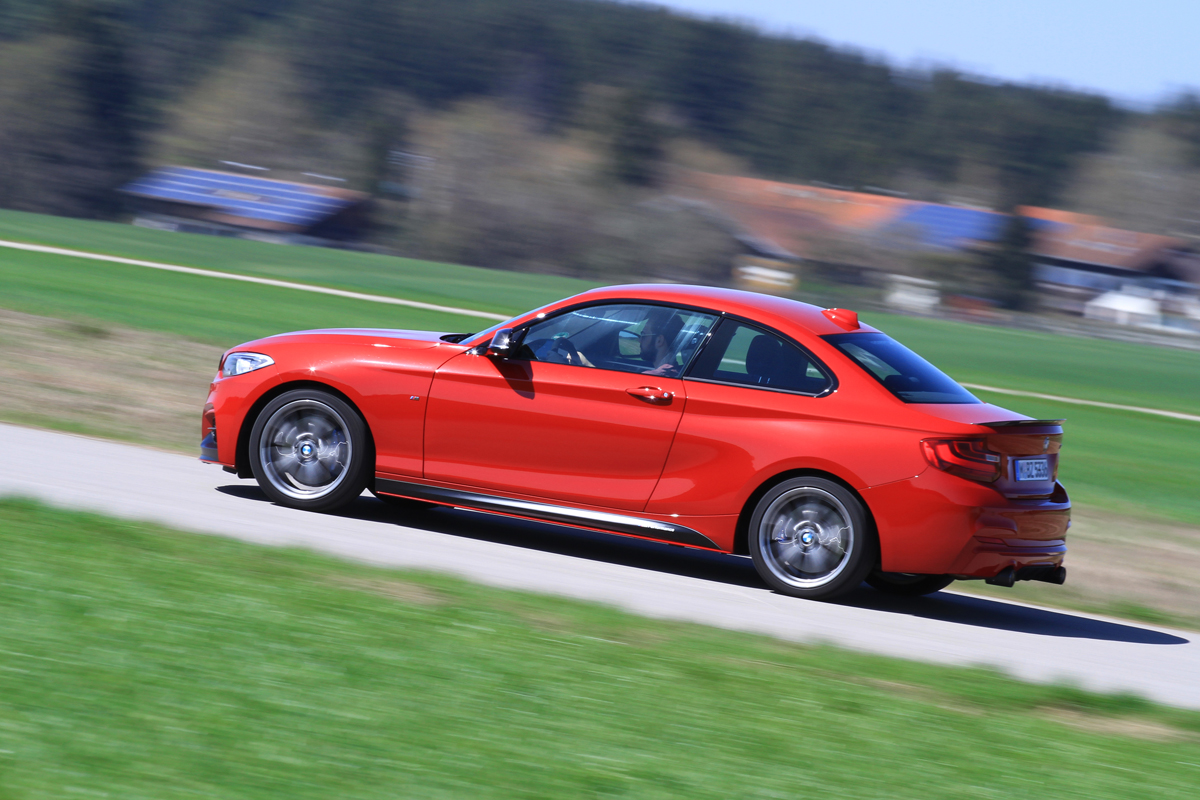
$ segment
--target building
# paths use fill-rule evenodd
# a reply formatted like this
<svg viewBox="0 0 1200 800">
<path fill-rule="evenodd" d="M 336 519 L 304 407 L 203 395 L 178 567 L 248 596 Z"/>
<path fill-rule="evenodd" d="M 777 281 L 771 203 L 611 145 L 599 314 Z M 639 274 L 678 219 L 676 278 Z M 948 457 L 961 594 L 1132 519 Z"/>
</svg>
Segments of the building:
<svg viewBox="0 0 1200 800">
<path fill-rule="evenodd" d="M 366 193 L 333 187 L 275 180 L 233 173 L 173 166 L 159 168 L 120 189 L 131 198 L 136 214 L 135 223 L 148 227 L 287 242 L 317 243 L 354 240 L 362 237 L 368 222 L 367 205 L 370 198 Z"/>
<path fill-rule="evenodd" d="M 1037 231 L 1031 250 L 1035 258 L 1035 273 L 1044 303 L 1064 312 L 1106 318 L 1102 309 L 1112 306 L 1114 320 L 1127 319 L 1133 324 L 1145 324 L 1147 311 L 1119 315 L 1116 311 L 1144 307 L 1147 303 L 1120 299 L 1118 295 L 1154 300 L 1166 313 L 1165 321 L 1169 324 L 1172 317 L 1186 317 L 1200 291 L 1200 257 L 1186 240 L 1168 236 L 1142 233 L 1109 227 L 1098 218 L 1048 209 L 1022 208 L 1020 213 L 1053 222 Z"/>
</svg>

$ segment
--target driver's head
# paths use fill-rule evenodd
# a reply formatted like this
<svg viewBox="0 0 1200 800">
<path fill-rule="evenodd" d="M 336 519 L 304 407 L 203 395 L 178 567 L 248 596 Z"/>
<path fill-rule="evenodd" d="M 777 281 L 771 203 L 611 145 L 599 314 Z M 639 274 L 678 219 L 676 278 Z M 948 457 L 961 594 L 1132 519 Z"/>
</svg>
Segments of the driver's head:
<svg viewBox="0 0 1200 800">
<path fill-rule="evenodd" d="M 666 310 L 651 316 L 647 321 L 640 335 L 643 351 L 653 348 L 669 346 L 677 337 L 683 326 L 683 321 L 679 314 Z M 657 339 L 663 337 L 661 342 Z"/>
</svg>

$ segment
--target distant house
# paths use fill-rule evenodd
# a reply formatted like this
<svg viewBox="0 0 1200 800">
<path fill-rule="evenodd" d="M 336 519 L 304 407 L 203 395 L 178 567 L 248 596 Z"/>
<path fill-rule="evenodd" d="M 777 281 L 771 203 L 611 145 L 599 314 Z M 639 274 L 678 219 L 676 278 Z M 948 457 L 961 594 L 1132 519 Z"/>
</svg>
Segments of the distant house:
<svg viewBox="0 0 1200 800">
<path fill-rule="evenodd" d="M 806 256 L 810 240 L 815 236 L 832 230 L 847 229 L 863 231 L 876 229 L 897 216 L 907 205 L 907 201 L 891 197 L 742 177 L 689 171 L 679 178 L 675 191 L 682 196 L 704 204 L 727 221 L 730 227 L 740 233 L 740 239 L 761 256 L 769 249 L 794 254 L 793 258 Z"/>
<path fill-rule="evenodd" d="M 858 235 L 888 247 L 936 251 L 972 249 L 1000 239 L 1008 217 L 992 210 L 915 201 L 902 197 L 691 171 L 680 178 L 676 189 L 681 195 L 703 203 L 729 221 L 744 242 L 767 243 L 802 257 L 809 258 L 813 242 L 832 233 Z"/>
<path fill-rule="evenodd" d="M 850 234 L 885 248 L 936 252 L 979 250 L 993 246 L 1002 238 L 1009 216 L 989 209 L 938 204 L 884 195 L 690 171 L 680 176 L 674 189 L 680 202 L 691 203 L 742 243 L 743 253 L 733 271 L 736 282 L 769 291 L 794 288 L 795 261 L 813 257 L 813 243 L 831 233 Z M 1017 210 L 1030 224 L 1036 277 L 1044 304 L 1069 313 L 1140 324 L 1160 324 L 1191 329 L 1200 327 L 1195 310 L 1200 302 L 1200 256 L 1185 240 L 1112 228 L 1096 217 L 1046 208 L 1024 207 Z M 865 265 L 844 259 L 823 266 L 836 269 L 838 280 L 880 281 Z M 889 294 L 915 308 L 931 302 L 922 293 L 934 289 L 893 281 Z M 1162 311 L 1147 312 L 1148 302 L 1130 300 L 1126 296 L 1150 299 Z M 1117 293 L 1098 303 L 1091 302 L 1108 293 Z"/>
<path fill-rule="evenodd" d="M 1146 327 L 1156 327 L 1162 324 L 1161 304 L 1152 297 L 1140 296 L 1116 291 L 1112 291 L 1099 295 L 1083 305 L 1083 317 L 1125 325 L 1134 325 Z"/>
<path fill-rule="evenodd" d="M 1200 257 L 1189 243 L 1179 238 L 1131 231 L 1108 227 L 1098 218 L 1047 209 L 1021 208 L 1021 212 L 1029 217 L 1045 219 L 1054 223 L 1043 227 L 1036 233 L 1031 250 L 1035 258 L 1037 279 L 1050 304 L 1068 312 L 1084 313 L 1086 305 L 1100 296 L 1132 287 L 1142 294 L 1157 293 L 1162 298 L 1173 296 L 1195 296 L 1200 290 Z"/>
<path fill-rule="evenodd" d="M 184 167 L 169 166 L 160 168 L 123 187 L 121 191 L 132 198 L 137 216 L 135 223 L 149 227 L 289 242 L 347 241 L 361 238 L 367 223 L 368 194 L 340 188 L 268 179 L 240 174 Z"/>
<path fill-rule="evenodd" d="M 970 250 L 982 244 L 997 241 L 1003 233 L 1008 219 L 1007 215 L 990 210 L 922 202 L 913 202 L 906 206 L 886 225 L 886 230 L 898 233 L 907 233 L 918 248 L 932 250 Z"/>
</svg>

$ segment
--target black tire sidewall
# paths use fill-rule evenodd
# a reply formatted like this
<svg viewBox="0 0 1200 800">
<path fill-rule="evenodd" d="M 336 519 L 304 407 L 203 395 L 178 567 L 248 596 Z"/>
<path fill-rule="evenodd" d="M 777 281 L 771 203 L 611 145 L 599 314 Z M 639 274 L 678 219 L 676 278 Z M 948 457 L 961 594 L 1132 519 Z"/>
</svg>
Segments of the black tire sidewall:
<svg viewBox="0 0 1200 800">
<path fill-rule="evenodd" d="M 358 497 L 367 486 L 367 472 L 374 462 L 373 450 L 367 427 L 360 414 L 349 404 L 334 394 L 317 389 L 295 389 L 283 393 L 269 402 L 256 417 L 249 440 L 249 460 L 252 471 L 260 487 L 271 500 L 280 505 L 311 511 L 326 511 L 342 506 Z M 351 443 L 351 457 L 345 478 L 331 493 L 309 500 L 292 497 L 279 491 L 266 476 L 260 460 L 260 440 L 267 422 L 278 409 L 298 400 L 313 400 L 327 405 L 339 414 L 346 425 L 346 433 Z"/>
<path fill-rule="evenodd" d="M 875 530 L 861 500 L 840 483 L 820 477 L 798 477 L 782 481 L 769 489 L 757 503 L 749 524 L 747 543 L 754 565 L 760 576 L 774 590 L 782 594 L 810 599 L 831 599 L 857 588 L 870 571 L 876 566 L 878 547 Z M 797 488 L 815 488 L 829 493 L 838 499 L 850 515 L 855 535 L 850 561 L 839 575 L 829 582 L 820 586 L 808 588 L 794 586 L 781 580 L 773 573 L 760 549 L 758 532 L 765 512 L 778 497 Z"/>
</svg>

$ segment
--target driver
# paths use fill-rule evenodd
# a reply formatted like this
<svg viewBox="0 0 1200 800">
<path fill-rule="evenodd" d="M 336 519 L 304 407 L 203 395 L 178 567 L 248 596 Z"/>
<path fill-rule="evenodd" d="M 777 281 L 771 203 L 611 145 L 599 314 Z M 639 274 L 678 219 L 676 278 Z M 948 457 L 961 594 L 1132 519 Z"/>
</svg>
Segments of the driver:
<svg viewBox="0 0 1200 800">
<path fill-rule="evenodd" d="M 650 369 L 643 370 L 644 375 L 677 376 L 678 366 L 676 362 L 676 354 L 672 346 L 683 326 L 683 320 L 679 314 L 668 312 L 670 316 L 652 316 L 646 322 L 640 335 L 640 346 L 642 358 L 650 364 Z"/>
</svg>

